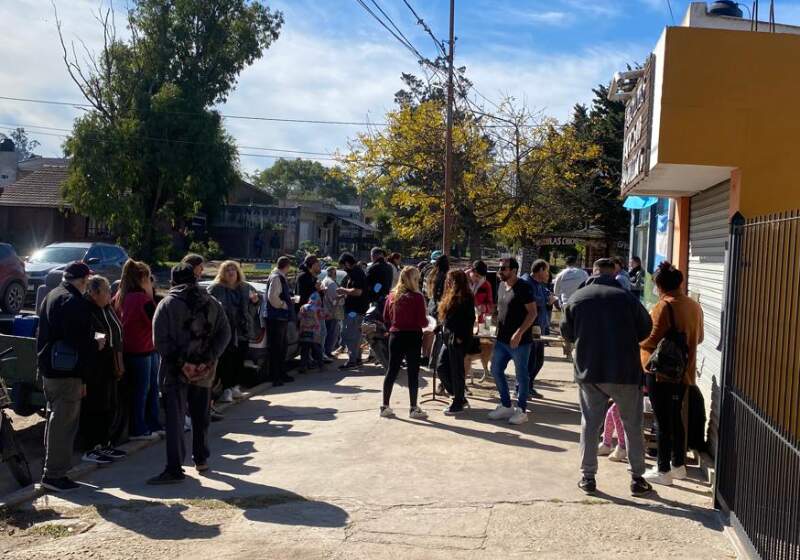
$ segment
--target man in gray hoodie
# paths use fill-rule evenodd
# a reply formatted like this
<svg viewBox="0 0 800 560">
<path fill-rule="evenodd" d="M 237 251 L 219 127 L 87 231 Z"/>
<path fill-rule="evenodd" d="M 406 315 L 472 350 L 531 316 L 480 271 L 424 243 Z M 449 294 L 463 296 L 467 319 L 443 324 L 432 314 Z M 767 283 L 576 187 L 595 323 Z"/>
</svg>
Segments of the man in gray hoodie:
<svg viewBox="0 0 800 560">
<path fill-rule="evenodd" d="M 184 437 L 184 419 L 188 410 L 192 423 L 193 457 L 197 472 L 208 470 L 208 428 L 210 421 L 210 409 L 211 389 L 218 360 L 228 345 L 231 335 L 229 324 L 222 306 L 203 289 L 198 286 L 191 264 L 182 263 L 172 269 L 172 289 L 157 307 L 153 321 L 154 342 L 161 359 L 159 377 L 166 415 L 166 436 L 167 466 L 161 474 L 148 480 L 148 484 L 167 484 L 181 482 L 185 477 L 182 466 L 186 453 Z"/>
</svg>

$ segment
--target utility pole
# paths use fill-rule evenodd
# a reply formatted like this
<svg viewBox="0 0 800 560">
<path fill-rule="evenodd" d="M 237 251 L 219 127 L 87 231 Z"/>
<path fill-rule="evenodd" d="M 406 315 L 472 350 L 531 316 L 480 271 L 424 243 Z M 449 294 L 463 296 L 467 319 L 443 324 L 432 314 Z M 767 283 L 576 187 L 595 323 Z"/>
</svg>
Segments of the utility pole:
<svg viewBox="0 0 800 560">
<path fill-rule="evenodd" d="M 445 176 L 443 215 L 443 239 L 442 250 L 445 255 L 450 255 L 451 242 L 452 208 L 453 188 L 452 190 L 453 127 L 454 83 L 454 10 L 455 0 L 450 0 L 449 36 L 448 69 L 447 102 L 446 133 Z"/>
</svg>

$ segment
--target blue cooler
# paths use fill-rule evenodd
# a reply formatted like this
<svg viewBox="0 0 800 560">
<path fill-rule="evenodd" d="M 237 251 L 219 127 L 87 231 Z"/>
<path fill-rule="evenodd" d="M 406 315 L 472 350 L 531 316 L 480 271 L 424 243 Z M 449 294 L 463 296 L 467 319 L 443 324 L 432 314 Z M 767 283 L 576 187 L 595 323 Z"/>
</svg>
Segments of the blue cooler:
<svg viewBox="0 0 800 560">
<path fill-rule="evenodd" d="M 34 315 L 16 315 L 13 321 L 12 332 L 12 336 L 25 337 L 32 338 L 36 337 L 37 328 L 38 328 L 39 317 Z"/>
</svg>

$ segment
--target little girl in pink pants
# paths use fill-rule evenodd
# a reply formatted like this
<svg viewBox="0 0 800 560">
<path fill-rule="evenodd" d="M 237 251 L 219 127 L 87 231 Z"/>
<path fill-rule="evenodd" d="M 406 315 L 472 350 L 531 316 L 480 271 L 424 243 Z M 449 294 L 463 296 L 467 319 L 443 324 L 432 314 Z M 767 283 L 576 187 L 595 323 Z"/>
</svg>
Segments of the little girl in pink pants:
<svg viewBox="0 0 800 560">
<path fill-rule="evenodd" d="M 617 404 L 613 403 L 606 413 L 602 444 L 599 445 L 598 453 L 602 455 L 610 455 L 611 459 L 619 461 L 627 458 L 626 448 L 625 433 Z M 613 449 L 613 442 L 612 438 L 616 431 L 617 449 Z"/>
</svg>

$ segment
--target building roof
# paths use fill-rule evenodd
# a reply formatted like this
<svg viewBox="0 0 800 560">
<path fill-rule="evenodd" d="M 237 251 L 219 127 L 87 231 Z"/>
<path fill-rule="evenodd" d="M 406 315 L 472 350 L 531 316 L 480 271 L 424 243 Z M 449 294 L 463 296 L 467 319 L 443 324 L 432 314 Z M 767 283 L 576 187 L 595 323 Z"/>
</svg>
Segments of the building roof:
<svg viewBox="0 0 800 560">
<path fill-rule="evenodd" d="M 13 183 L 5 187 L 0 195 L 0 206 L 58 208 L 70 206 L 64 202 L 61 193 L 61 189 L 67 177 L 68 170 L 66 165 L 50 165 L 44 164 L 39 168 L 27 174 Z"/>
</svg>

